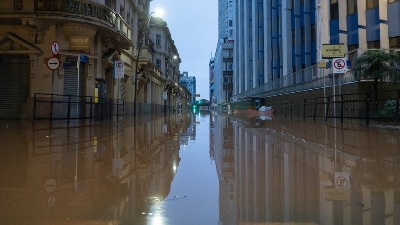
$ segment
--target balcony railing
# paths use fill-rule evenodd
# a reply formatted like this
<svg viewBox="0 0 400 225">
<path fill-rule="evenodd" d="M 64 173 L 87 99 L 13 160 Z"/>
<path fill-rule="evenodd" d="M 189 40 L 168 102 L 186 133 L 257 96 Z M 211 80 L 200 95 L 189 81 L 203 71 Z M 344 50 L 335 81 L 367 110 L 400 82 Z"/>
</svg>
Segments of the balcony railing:
<svg viewBox="0 0 400 225">
<path fill-rule="evenodd" d="M 107 27 L 112 28 L 123 34 L 127 39 L 131 40 L 131 29 L 128 24 L 121 16 L 111 9 L 103 5 L 83 0 L 60 0 L 56 1 L 52 0 L 36 0 L 35 3 L 35 11 L 41 14 L 45 14 L 54 13 L 52 14 L 68 18 L 81 19 L 87 21 L 96 22 L 102 25 Z"/>
</svg>

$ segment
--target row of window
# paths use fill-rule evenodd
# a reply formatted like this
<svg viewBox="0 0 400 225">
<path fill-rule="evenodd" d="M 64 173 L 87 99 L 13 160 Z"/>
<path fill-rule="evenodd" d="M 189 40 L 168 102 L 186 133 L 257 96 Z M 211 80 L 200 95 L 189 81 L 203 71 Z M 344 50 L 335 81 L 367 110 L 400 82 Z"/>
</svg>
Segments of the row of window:
<svg viewBox="0 0 400 225">
<path fill-rule="evenodd" d="M 312 24 L 310 28 L 312 29 L 310 29 L 311 35 L 311 42 L 316 42 L 316 31 L 315 24 Z M 303 27 L 301 27 L 301 44 L 305 44 L 306 35 L 305 28 Z M 295 32 L 294 28 L 292 31 L 292 44 L 294 47 L 296 38 Z"/>
<path fill-rule="evenodd" d="M 339 11 L 338 4 L 338 0 L 330 0 L 330 5 L 331 5 L 330 9 L 330 13 L 331 19 L 338 19 L 339 17 Z M 357 0 L 347 0 L 347 15 L 351 15 L 352 14 L 357 13 Z M 379 0 L 366 0 L 366 10 L 374 8 L 379 7 Z M 400 2 L 400 0 L 387 0 L 388 2 L 389 3 Z"/>
</svg>

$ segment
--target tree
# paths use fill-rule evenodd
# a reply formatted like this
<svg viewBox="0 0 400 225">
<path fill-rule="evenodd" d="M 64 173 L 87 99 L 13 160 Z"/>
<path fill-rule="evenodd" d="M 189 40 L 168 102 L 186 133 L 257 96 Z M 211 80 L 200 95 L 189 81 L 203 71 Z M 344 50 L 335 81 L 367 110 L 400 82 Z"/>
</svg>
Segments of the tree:
<svg viewBox="0 0 400 225">
<path fill-rule="evenodd" d="M 368 50 L 361 55 L 361 56 L 357 58 L 353 66 L 354 75 L 357 80 L 365 79 L 366 80 L 373 80 L 373 85 L 375 96 L 375 103 L 377 108 L 378 82 L 381 81 L 396 81 L 400 79 L 400 70 L 399 65 L 400 59 L 400 55 L 393 53 L 387 52 L 383 50 Z"/>
</svg>

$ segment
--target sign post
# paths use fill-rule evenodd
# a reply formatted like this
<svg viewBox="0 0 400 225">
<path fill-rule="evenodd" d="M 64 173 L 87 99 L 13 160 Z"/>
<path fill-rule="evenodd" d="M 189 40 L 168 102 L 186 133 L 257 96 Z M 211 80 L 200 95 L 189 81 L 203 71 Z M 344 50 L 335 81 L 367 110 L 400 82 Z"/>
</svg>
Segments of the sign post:
<svg viewBox="0 0 400 225">
<path fill-rule="evenodd" d="M 333 86 L 334 104 L 334 116 L 336 119 L 336 87 L 335 82 L 336 74 L 342 74 L 347 72 L 347 62 L 346 58 L 333 58 L 332 61 L 332 68 L 333 82 Z M 339 96 L 340 94 L 340 83 L 339 85 Z"/>
<path fill-rule="evenodd" d="M 336 93 L 335 74 L 338 73 L 344 73 L 347 72 L 346 60 L 344 58 L 344 66 L 342 61 L 346 53 L 346 45 L 342 44 L 323 44 L 322 47 L 322 59 L 332 59 L 331 62 L 331 68 L 333 92 L 334 112 L 334 118 L 336 118 Z M 345 67 L 346 68 L 346 72 L 342 72 L 340 71 L 344 71 Z"/>
<path fill-rule="evenodd" d="M 114 67 L 113 74 L 115 79 L 117 79 L 118 91 L 118 98 L 120 98 L 120 79 L 124 77 L 124 62 L 122 61 L 114 61 L 113 65 Z"/>
</svg>

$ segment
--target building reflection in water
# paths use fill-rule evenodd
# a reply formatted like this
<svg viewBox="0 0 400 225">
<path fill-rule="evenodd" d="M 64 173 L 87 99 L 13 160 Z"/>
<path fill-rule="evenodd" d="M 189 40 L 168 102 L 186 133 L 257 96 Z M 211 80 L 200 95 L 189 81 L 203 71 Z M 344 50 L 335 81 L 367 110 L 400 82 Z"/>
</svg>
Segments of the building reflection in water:
<svg viewBox="0 0 400 225">
<path fill-rule="evenodd" d="M 271 121 L 251 120 L 243 120 L 219 115 L 213 118 L 214 155 L 220 182 L 220 224 L 238 225 L 259 224 L 325 224 L 329 225 L 374 224 L 391 225 L 400 224 L 400 139 L 398 131 L 387 131 L 372 127 L 368 129 L 354 125 L 340 128 L 296 121 L 275 120 Z"/>
<path fill-rule="evenodd" d="M 192 115 L 183 114 L 165 118 L 144 117 L 137 120 L 135 132 L 133 118 L 128 118 L 112 123 L 104 122 L 100 125 L 71 127 L 66 127 L 61 124 L 36 123 L 33 129 L 22 123 L 1 121 L 0 138 L 0 212 L 1 224 L 142 224 L 147 224 L 149 208 L 161 201 L 168 195 L 170 186 L 179 164 L 179 156 L 180 140 L 195 136 L 191 132 L 195 125 Z M 180 137 L 185 130 L 184 138 Z"/>
</svg>

